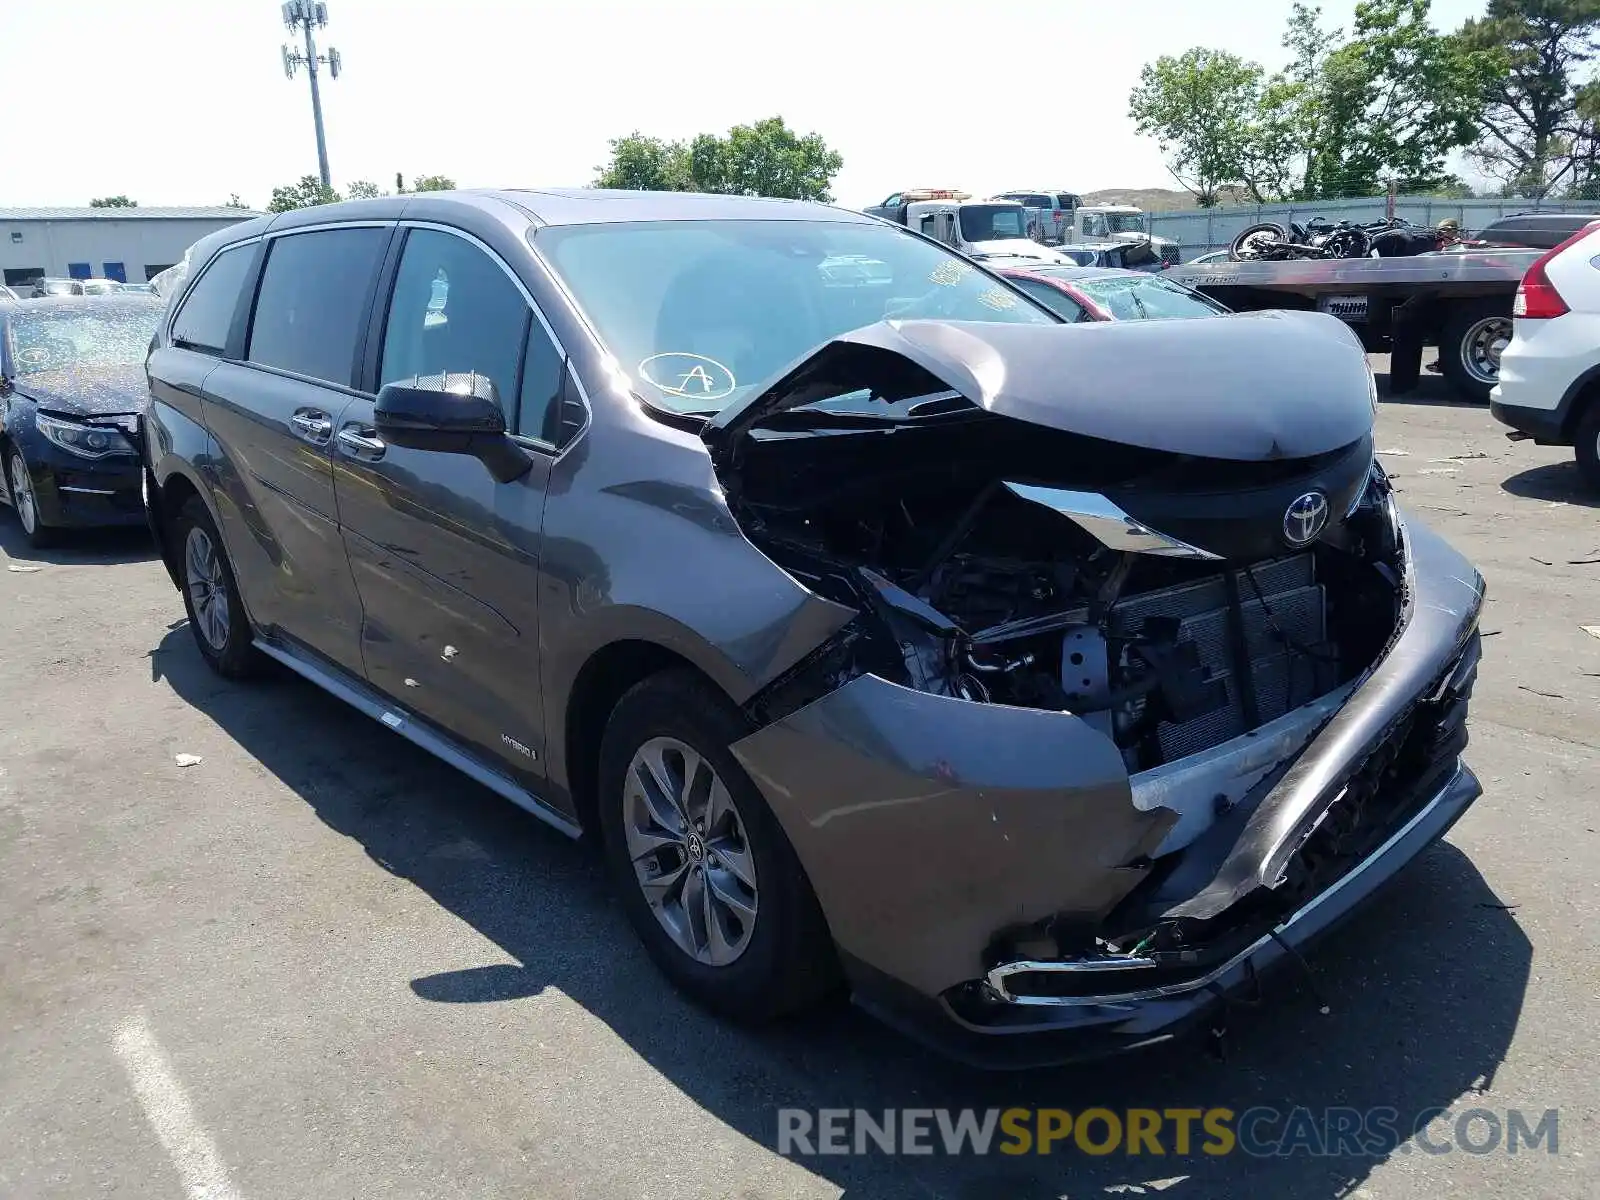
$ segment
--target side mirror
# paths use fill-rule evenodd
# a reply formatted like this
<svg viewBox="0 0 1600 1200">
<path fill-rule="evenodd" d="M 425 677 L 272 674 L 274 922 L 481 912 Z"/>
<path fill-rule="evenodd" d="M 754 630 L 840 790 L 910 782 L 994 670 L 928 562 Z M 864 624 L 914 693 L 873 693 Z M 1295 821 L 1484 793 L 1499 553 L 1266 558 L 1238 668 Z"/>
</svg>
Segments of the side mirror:
<svg viewBox="0 0 1600 1200">
<path fill-rule="evenodd" d="M 481 460 L 498 482 L 509 484 L 529 472 L 533 460 L 507 436 L 507 427 L 493 380 L 475 373 L 445 373 L 384 385 L 377 397 L 374 413 L 374 427 L 379 439 L 394 446 L 425 451 L 471 455 Z"/>
</svg>

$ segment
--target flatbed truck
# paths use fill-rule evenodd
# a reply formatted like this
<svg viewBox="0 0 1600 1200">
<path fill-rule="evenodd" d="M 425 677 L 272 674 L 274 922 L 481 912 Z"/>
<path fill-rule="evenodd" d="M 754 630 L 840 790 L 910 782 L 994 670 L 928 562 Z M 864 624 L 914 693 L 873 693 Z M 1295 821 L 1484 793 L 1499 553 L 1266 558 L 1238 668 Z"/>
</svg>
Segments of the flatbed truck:
<svg viewBox="0 0 1600 1200">
<path fill-rule="evenodd" d="M 1512 300 L 1525 273 L 1544 251 L 1532 247 L 1457 248 L 1408 257 L 1277 261 L 1229 261 L 1173 266 L 1163 276 L 1195 288 L 1238 312 L 1282 308 L 1323 310 L 1348 322 L 1370 351 L 1391 353 L 1390 392 L 1401 393 L 1414 389 L 1420 378 L 1424 345 L 1438 345 L 1440 371 L 1458 394 L 1471 401 L 1486 402 L 1497 379 L 1500 354 L 1511 337 Z"/>
</svg>

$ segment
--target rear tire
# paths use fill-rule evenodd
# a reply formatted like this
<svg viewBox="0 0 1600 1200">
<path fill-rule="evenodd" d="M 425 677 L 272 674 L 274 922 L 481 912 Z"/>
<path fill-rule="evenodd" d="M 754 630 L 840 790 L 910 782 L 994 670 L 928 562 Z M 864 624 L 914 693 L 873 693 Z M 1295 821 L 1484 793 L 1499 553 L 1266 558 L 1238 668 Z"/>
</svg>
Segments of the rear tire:
<svg viewBox="0 0 1600 1200">
<path fill-rule="evenodd" d="M 758 790 L 728 748 L 750 731 L 739 711 L 690 671 L 670 671 L 648 678 L 628 691 L 613 710 L 602 741 L 598 778 L 598 806 L 607 865 L 631 923 L 654 962 L 676 986 L 706 1008 L 740 1021 L 759 1022 L 811 1005 L 836 985 L 838 967 L 823 915 L 789 841 Z"/>
<path fill-rule="evenodd" d="M 1458 394 L 1476 403 L 1487 403 L 1498 378 L 1499 358 L 1512 333 L 1510 297 L 1483 297 L 1452 304 L 1439 339 L 1440 369 Z"/>
<path fill-rule="evenodd" d="M 1584 483 L 1592 490 L 1600 492 L 1600 396 L 1589 402 L 1576 425 L 1574 444 L 1576 462 Z"/>
<path fill-rule="evenodd" d="M 257 674 L 265 660 L 253 644 L 253 633 L 226 552 L 211 516 L 199 496 L 190 496 L 174 517 L 173 528 L 185 606 L 196 644 L 209 666 L 223 678 L 240 679 Z"/>
</svg>

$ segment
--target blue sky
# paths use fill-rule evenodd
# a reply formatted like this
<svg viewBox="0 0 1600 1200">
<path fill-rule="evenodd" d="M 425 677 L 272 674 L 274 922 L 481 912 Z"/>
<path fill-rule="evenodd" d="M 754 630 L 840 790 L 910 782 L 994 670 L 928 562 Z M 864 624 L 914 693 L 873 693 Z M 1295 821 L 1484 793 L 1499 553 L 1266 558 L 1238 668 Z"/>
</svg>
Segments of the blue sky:
<svg viewBox="0 0 1600 1200">
<path fill-rule="evenodd" d="M 839 201 L 857 208 L 901 187 L 951 184 L 979 194 L 1020 187 L 1172 186 L 1154 141 L 1136 135 L 1124 112 L 1143 62 L 1199 44 L 1221 47 L 1276 68 L 1289 0 L 1029 0 L 1002 6 L 989 0 L 746 0 L 742 3 L 636 0 L 534 3 L 529 0 L 329 0 L 330 24 L 320 37 L 345 59 L 341 79 L 324 82 L 324 105 L 334 185 L 365 177 L 390 189 L 395 174 L 443 173 L 465 186 L 584 184 L 606 156 L 608 138 L 634 130 L 681 138 L 778 113 L 799 130 L 820 132 L 845 158 L 834 189 Z M 261 207 L 273 187 L 317 170 L 307 84 L 284 79 L 278 47 L 287 39 L 276 0 L 0 0 L 0 34 L 10 78 L 0 204 L 82 204 L 97 195 L 124 192 L 145 205 L 223 203 L 232 192 Z M 1482 11 L 1484 0 L 1434 0 L 1435 24 L 1449 28 Z M 1323 10 L 1335 23 L 1348 23 L 1354 0 L 1328 0 Z"/>
</svg>

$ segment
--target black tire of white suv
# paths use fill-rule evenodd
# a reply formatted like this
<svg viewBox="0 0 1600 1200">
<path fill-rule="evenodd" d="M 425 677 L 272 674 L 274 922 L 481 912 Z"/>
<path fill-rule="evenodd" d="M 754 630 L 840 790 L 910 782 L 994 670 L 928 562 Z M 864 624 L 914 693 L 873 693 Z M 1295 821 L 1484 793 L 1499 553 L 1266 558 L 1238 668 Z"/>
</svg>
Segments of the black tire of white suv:
<svg viewBox="0 0 1600 1200">
<path fill-rule="evenodd" d="M 1600 492 L 1600 395 L 1590 401 L 1585 411 L 1581 414 L 1575 430 L 1574 444 L 1576 461 L 1580 473 L 1588 487 Z"/>
</svg>

